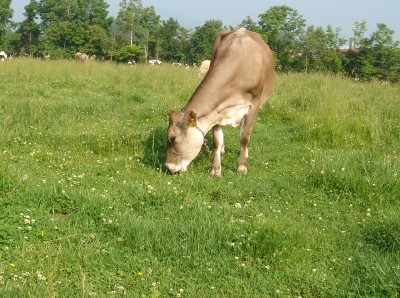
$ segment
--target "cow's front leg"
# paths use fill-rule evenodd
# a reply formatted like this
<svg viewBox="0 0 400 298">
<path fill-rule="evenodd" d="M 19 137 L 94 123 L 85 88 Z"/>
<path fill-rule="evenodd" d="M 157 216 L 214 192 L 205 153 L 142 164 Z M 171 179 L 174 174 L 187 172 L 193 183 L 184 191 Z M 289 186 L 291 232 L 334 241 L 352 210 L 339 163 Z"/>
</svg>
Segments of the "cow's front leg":
<svg viewBox="0 0 400 298">
<path fill-rule="evenodd" d="M 210 173 L 211 176 L 216 177 L 220 177 L 221 175 L 221 155 L 224 151 L 224 141 L 223 132 L 221 126 L 217 126 L 219 125 L 213 127 L 213 140 L 214 154 L 211 172 Z"/>
</svg>

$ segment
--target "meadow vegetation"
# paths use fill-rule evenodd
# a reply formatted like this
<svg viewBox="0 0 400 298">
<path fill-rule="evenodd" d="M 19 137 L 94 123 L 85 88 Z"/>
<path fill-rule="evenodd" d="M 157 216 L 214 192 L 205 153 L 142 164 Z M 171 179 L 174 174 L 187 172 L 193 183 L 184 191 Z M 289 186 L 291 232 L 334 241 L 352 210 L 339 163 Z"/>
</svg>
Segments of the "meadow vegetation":
<svg viewBox="0 0 400 298">
<path fill-rule="evenodd" d="M 164 167 L 168 109 L 180 109 L 188 99 L 201 79 L 195 70 L 164 65 L 160 67 L 137 65 L 133 67 L 104 63 L 78 64 L 72 61 L 46 61 L 16 59 L 0 64 L 2 88 L 0 95 L 0 297 L 99 297 L 118 296 L 139 297 L 400 297 L 400 86 L 357 82 L 343 77 L 318 74 L 278 74 L 274 95 L 261 111 L 253 132 L 250 145 L 249 172 L 247 176 L 236 175 L 236 161 L 239 149 L 238 129 L 225 128 L 226 152 L 222 158 L 223 178 L 215 179 L 208 176 L 212 155 L 204 149 L 183 175 L 168 175 Z"/>
</svg>

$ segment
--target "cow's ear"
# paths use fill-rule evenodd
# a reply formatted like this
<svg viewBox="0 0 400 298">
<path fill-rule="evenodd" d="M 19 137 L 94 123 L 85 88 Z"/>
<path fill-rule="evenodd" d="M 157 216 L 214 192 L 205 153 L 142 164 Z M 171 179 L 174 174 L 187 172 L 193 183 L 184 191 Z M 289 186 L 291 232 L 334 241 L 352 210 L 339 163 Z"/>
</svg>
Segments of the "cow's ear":
<svg viewBox="0 0 400 298">
<path fill-rule="evenodd" d="M 186 113 L 185 114 L 185 124 L 188 126 L 195 127 L 197 126 L 197 122 L 196 121 L 197 117 L 195 112 L 191 110 Z"/>
<path fill-rule="evenodd" d="M 168 114 L 169 120 L 170 125 L 172 123 L 174 118 L 176 117 L 177 113 L 175 110 L 170 110 Z"/>
<path fill-rule="evenodd" d="M 174 118 L 172 117 L 178 113 L 174 110 L 170 110 L 168 113 L 168 115 L 170 118 Z"/>
</svg>

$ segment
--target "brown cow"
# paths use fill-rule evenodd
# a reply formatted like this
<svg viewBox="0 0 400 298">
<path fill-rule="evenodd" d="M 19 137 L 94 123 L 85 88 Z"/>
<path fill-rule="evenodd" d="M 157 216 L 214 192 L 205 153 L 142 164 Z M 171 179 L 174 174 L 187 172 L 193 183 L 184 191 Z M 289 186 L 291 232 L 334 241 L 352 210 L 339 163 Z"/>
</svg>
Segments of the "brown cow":
<svg viewBox="0 0 400 298">
<path fill-rule="evenodd" d="M 168 140 L 165 165 L 171 173 L 178 173 L 186 171 L 189 164 L 199 153 L 205 140 L 205 135 L 211 128 L 213 132 L 214 154 L 211 175 L 217 177 L 221 176 L 221 159 L 220 155 L 224 150 L 224 146 L 222 126 L 228 125 L 237 126 L 241 123 L 240 140 L 241 148 L 237 168 L 238 173 L 247 173 L 248 144 L 250 139 L 251 132 L 259 110 L 272 93 L 275 76 L 275 71 L 272 52 L 259 34 L 241 28 L 235 31 L 226 31 L 218 33 L 214 42 L 213 51 L 210 68 L 206 75 L 189 100 L 180 112 L 169 111 L 169 125 L 167 135 Z"/>
<path fill-rule="evenodd" d="M 80 62 L 85 62 L 89 60 L 89 58 L 87 54 L 78 52 L 75 55 L 75 61 Z"/>
</svg>

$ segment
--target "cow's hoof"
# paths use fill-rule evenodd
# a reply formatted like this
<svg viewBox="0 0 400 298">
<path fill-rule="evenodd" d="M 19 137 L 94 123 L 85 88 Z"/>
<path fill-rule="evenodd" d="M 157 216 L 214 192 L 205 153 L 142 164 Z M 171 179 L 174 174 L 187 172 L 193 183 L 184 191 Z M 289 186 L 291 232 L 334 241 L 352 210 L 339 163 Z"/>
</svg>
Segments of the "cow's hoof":
<svg viewBox="0 0 400 298">
<path fill-rule="evenodd" d="M 240 174 L 245 174 L 243 175 L 247 174 L 247 166 L 243 165 L 239 165 L 237 169 L 237 173 Z"/>
<path fill-rule="evenodd" d="M 210 173 L 210 177 L 211 176 L 215 178 L 219 178 L 222 177 L 221 170 L 212 169 Z"/>
</svg>

